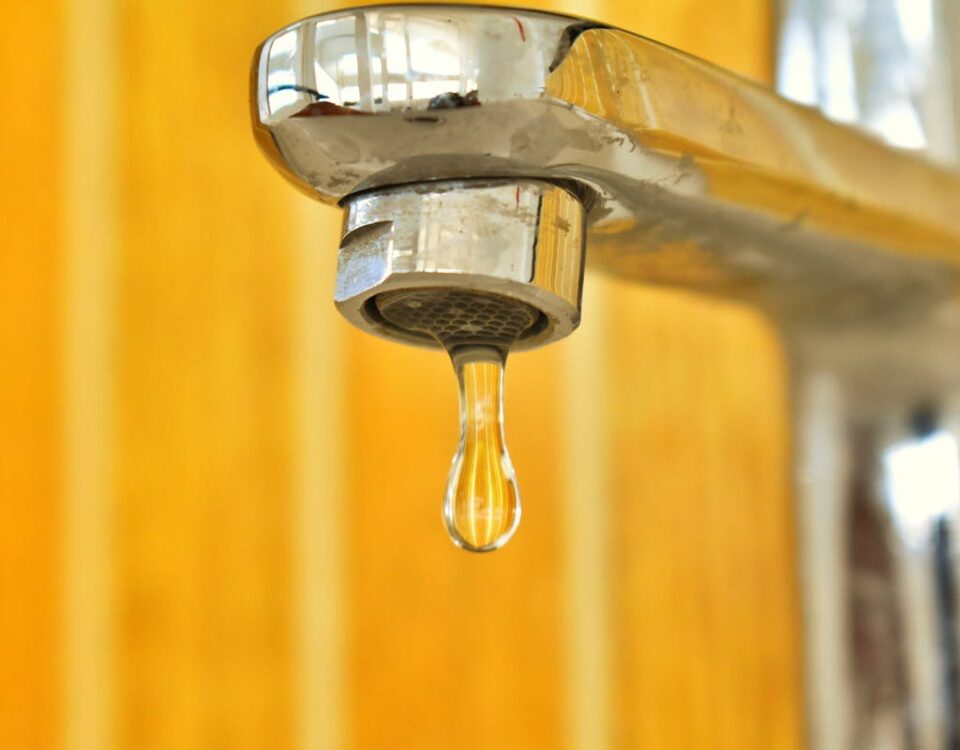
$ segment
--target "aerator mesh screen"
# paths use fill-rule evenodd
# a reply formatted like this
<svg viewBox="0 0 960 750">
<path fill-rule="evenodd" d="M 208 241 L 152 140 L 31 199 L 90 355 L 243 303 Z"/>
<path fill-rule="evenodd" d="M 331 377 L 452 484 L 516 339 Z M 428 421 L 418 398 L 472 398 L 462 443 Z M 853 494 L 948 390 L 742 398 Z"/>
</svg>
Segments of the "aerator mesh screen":
<svg viewBox="0 0 960 750">
<path fill-rule="evenodd" d="M 504 296 L 457 289 L 427 288 L 423 289 L 383 293 L 376 298 L 376 306 L 383 319 L 398 328 L 432 337 L 448 348 L 457 346 L 483 344 L 507 346 L 537 329 L 542 316 L 538 310 L 527 304 Z"/>
</svg>

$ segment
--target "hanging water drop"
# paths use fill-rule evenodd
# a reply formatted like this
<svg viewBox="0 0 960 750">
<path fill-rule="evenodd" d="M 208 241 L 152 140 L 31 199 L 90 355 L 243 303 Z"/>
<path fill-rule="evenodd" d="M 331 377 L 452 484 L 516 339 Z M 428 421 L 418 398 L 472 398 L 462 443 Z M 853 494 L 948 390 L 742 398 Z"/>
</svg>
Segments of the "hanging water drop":
<svg viewBox="0 0 960 750">
<path fill-rule="evenodd" d="M 451 350 L 451 356 L 459 383 L 460 393 L 460 442 L 452 463 L 444 500 L 443 512 L 449 534 L 456 545 L 472 552 L 486 552 L 500 548 L 510 539 L 517 527 L 521 513 L 520 498 L 514 471 L 505 442 L 503 426 L 503 378 L 506 353 L 496 347 L 474 346 Z"/>
<path fill-rule="evenodd" d="M 450 537 L 457 546 L 473 552 L 488 552 L 502 547 L 515 532 L 521 515 L 519 490 L 504 438 L 503 419 L 503 381 L 506 358 L 513 344 L 525 334 L 536 329 L 540 321 L 540 314 L 529 305 L 509 297 L 465 290 L 427 288 L 383 294 L 377 300 L 377 311 L 384 320 L 410 335 L 432 339 L 443 345 L 452 359 L 460 388 L 460 442 L 452 464 L 444 497 L 443 514 Z"/>
</svg>

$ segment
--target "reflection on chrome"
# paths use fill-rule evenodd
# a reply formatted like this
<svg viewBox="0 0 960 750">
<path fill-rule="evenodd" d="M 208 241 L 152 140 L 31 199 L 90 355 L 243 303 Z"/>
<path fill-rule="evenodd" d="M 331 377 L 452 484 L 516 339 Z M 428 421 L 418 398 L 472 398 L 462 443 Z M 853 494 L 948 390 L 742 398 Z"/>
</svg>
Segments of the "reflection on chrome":
<svg viewBox="0 0 960 750">
<path fill-rule="evenodd" d="M 808 681 L 811 743 L 817 748 L 960 748 L 960 676 L 957 572 L 960 568 L 957 537 L 960 520 L 960 424 L 957 420 L 957 386 L 928 386 L 919 398 L 933 401 L 898 403 L 887 390 L 864 403 L 856 394 L 867 378 L 881 379 L 879 372 L 852 374 L 849 360 L 835 349 L 850 345 L 865 363 L 872 348 L 887 348 L 905 361 L 921 350 L 904 331 L 890 333 L 888 343 L 871 343 L 852 334 L 832 333 L 834 355 L 813 354 L 801 358 L 818 373 L 808 374 L 801 401 L 806 434 L 800 460 L 810 479 L 800 487 L 801 544 L 804 554 L 808 673 L 820 679 Z M 788 0 L 782 6 L 777 88 L 792 99 L 819 107 L 835 120 L 861 125 L 894 145 L 925 150 L 942 161 L 957 162 L 958 131 L 954 126 L 955 81 L 951 82 L 948 40 L 960 30 L 953 0 Z M 908 367 L 888 379 L 908 381 Z M 949 346 L 957 353 L 959 336 Z"/>
<path fill-rule="evenodd" d="M 958 687 L 960 623 L 957 618 L 958 526 L 960 519 L 960 426 L 955 387 L 940 402 L 872 399 L 844 373 L 832 372 L 824 359 L 808 359 L 797 402 L 801 415 L 799 518 L 805 598 L 807 671 L 818 678 L 808 680 L 811 746 L 818 748 L 895 748 L 899 750 L 954 748 L 960 740 L 957 721 L 960 710 Z"/>
<path fill-rule="evenodd" d="M 418 16 L 414 10 L 402 13 L 386 9 L 372 11 L 361 17 L 353 16 L 304 23 L 274 37 L 267 52 L 268 113 L 275 118 L 287 115 L 315 102 L 328 102 L 343 108 L 367 111 L 388 111 L 405 108 L 451 94 L 464 97 L 477 90 L 479 62 L 476 51 L 464 42 L 463 23 L 454 18 L 439 20 L 428 13 Z"/>
<path fill-rule="evenodd" d="M 928 434 L 906 439 L 887 447 L 884 456 L 885 490 L 892 517 L 902 537 L 914 548 L 930 543 L 934 529 L 941 520 L 954 524 L 960 509 L 960 452 L 957 441 L 949 431 L 939 429 Z"/>
<path fill-rule="evenodd" d="M 947 162 L 957 158 L 957 137 L 953 125 L 950 38 L 944 31 L 950 0 L 789 0 L 783 4 L 778 63 L 778 89 L 793 100 L 820 107 L 829 116 L 839 121 L 860 124 L 896 146 L 926 150 Z"/>
</svg>

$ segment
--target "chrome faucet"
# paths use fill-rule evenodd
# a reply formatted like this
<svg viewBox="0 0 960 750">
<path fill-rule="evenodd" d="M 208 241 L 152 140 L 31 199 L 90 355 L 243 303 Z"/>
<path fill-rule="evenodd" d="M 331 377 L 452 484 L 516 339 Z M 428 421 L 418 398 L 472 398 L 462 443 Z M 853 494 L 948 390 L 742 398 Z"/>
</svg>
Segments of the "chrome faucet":
<svg viewBox="0 0 960 750">
<path fill-rule="evenodd" d="M 684 288 L 750 305 L 777 325 L 791 360 L 796 482 L 803 587 L 811 745 L 825 748 L 869 746 L 896 715 L 898 730 L 885 747 L 944 747 L 957 730 L 958 687 L 940 674 L 957 666 L 956 583 L 945 583 L 958 561 L 948 542 L 954 511 L 933 512 L 919 531 L 897 521 L 897 509 L 960 493 L 958 438 L 960 434 L 960 176 L 908 152 L 895 150 L 738 76 L 642 37 L 581 19 L 521 10 L 450 6 L 381 6 L 340 11 L 302 20 L 270 36 L 255 53 L 252 74 L 252 117 L 257 141 L 276 167 L 303 192 L 346 209 L 335 291 L 336 306 L 357 327 L 402 342 L 436 346 L 436 340 L 388 309 L 393 294 L 418 290 L 465 291 L 521 302 L 535 320 L 518 335 L 516 347 L 538 346 L 569 335 L 578 325 L 586 246 L 590 265 L 633 280 Z M 906 671 L 883 706 L 857 700 L 871 684 L 890 680 L 888 666 L 858 650 L 848 588 L 855 585 L 856 545 L 873 546 L 892 561 L 885 580 L 897 590 L 880 607 L 899 624 L 880 648 L 895 650 Z M 936 488 L 909 474 L 902 457 L 938 442 Z M 863 505 L 887 520 L 850 532 L 849 523 Z M 932 707 L 933 726 L 917 729 L 918 706 Z"/>
</svg>

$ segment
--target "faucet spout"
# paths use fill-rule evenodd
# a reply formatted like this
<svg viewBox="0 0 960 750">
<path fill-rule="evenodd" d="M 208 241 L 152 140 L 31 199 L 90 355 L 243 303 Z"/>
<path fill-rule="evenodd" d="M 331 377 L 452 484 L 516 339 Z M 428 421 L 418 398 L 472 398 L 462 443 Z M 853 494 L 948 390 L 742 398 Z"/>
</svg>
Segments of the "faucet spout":
<svg viewBox="0 0 960 750">
<path fill-rule="evenodd" d="M 592 264 L 629 278 L 746 300 L 791 329 L 917 317 L 953 297 L 960 254 L 960 177 L 914 155 L 885 146 L 857 130 L 828 121 L 813 110 L 789 102 L 758 84 L 640 36 L 574 18 L 533 12 L 450 6 L 380 6 L 342 11 L 300 21 L 270 37 L 258 48 L 253 67 L 253 122 L 260 146 L 288 178 L 319 199 L 336 204 L 366 190 L 442 180 L 523 178 L 574 186 L 588 206 L 587 227 Z"/>
</svg>

